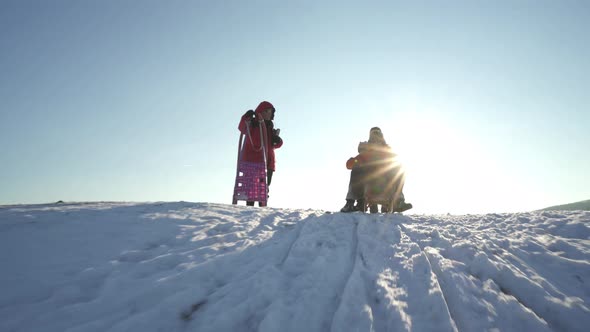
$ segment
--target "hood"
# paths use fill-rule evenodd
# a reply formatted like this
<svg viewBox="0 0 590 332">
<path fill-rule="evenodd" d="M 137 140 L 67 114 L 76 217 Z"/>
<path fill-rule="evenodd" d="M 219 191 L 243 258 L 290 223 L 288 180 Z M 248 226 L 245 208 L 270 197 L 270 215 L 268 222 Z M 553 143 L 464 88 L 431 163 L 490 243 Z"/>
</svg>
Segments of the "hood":
<svg viewBox="0 0 590 332">
<path fill-rule="evenodd" d="M 255 111 L 257 114 L 269 108 L 273 109 L 274 111 L 274 107 L 270 102 L 266 101 L 262 101 L 255 110 Z"/>
</svg>

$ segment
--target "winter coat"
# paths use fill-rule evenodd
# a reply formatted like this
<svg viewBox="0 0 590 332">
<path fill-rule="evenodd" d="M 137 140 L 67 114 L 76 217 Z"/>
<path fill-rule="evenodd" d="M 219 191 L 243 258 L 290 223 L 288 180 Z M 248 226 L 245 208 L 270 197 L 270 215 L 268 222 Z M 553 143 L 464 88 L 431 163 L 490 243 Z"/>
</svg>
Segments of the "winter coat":
<svg viewBox="0 0 590 332">
<path fill-rule="evenodd" d="M 259 113 L 269 108 L 273 108 L 273 118 L 274 116 L 274 107 L 270 102 L 262 101 L 255 110 L 255 115 L 253 118 L 250 111 L 242 116 L 238 128 L 241 133 L 245 135 L 245 139 L 244 148 L 242 156 L 242 161 L 255 162 L 264 162 L 264 157 L 261 143 L 264 142 L 267 152 L 267 169 L 275 171 L 275 154 L 274 150 L 280 148 L 283 143 L 282 139 L 276 133 L 272 120 L 263 120 L 262 118 Z M 266 126 L 267 133 L 265 138 L 264 132 L 261 136 L 260 124 L 263 121 Z"/>
<path fill-rule="evenodd" d="M 346 164 L 347 169 L 351 169 L 355 167 L 373 165 L 377 164 L 388 159 L 393 159 L 397 156 L 386 143 L 382 142 L 372 142 L 363 142 L 359 143 L 358 150 L 359 154 L 355 157 L 349 158 Z"/>
</svg>

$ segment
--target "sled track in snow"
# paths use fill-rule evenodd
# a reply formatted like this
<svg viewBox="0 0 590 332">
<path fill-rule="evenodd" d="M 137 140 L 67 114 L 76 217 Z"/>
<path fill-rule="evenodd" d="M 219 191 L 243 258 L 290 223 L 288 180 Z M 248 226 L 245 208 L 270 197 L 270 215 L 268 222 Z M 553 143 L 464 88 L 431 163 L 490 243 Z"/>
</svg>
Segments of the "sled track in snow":
<svg viewBox="0 0 590 332">
<path fill-rule="evenodd" d="M 342 302 L 343 295 L 355 269 L 359 255 L 358 244 L 358 228 L 359 218 L 351 215 L 353 223 L 354 221 L 354 226 L 351 233 L 352 237 L 352 248 L 350 254 L 350 264 L 343 280 L 343 282 L 340 288 L 341 290 L 338 299 L 338 303 L 334 307 L 330 314 L 331 318 L 332 317 L 329 330 L 332 331 L 336 314 L 341 306 Z"/>
<path fill-rule="evenodd" d="M 404 237 L 408 239 L 408 242 L 416 244 L 420 249 L 421 254 L 425 256 L 428 266 L 431 272 L 436 276 L 439 288 L 441 292 L 442 299 L 452 322 L 456 326 L 456 313 L 452 305 L 450 305 L 448 299 L 450 291 L 446 287 L 443 276 L 443 273 L 437 265 L 433 264 L 430 257 L 423 244 L 414 236 L 412 236 L 411 231 L 400 222 L 396 224 L 398 225 L 400 232 L 400 239 Z"/>
<path fill-rule="evenodd" d="M 425 253 L 432 270 L 437 277 L 440 289 L 450 315 L 459 331 L 479 330 L 510 324 L 526 330 L 559 331 L 585 331 L 587 325 L 579 323 L 588 319 L 589 312 L 583 300 L 570 294 L 580 278 L 575 279 L 584 268 L 584 262 L 580 261 L 578 271 L 565 272 L 560 269 L 565 260 L 570 266 L 578 257 L 573 245 L 562 251 L 557 247 L 557 254 L 545 244 L 538 241 L 542 223 L 538 222 L 527 224 L 528 218 L 519 217 L 516 224 L 501 220 L 512 231 L 508 233 L 501 232 L 495 224 L 505 216 L 495 215 L 469 217 L 468 222 L 462 219 L 450 218 L 432 219 L 407 225 L 407 235 Z M 541 235 L 546 241 L 570 244 L 571 239 L 553 234 L 548 230 Z M 470 303 L 475 304 L 466 312 L 464 307 Z M 574 254 L 563 257 L 562 252 Z M 569 284 L 563 282 L 569 279 Z"/>
<path fill-rule="evenodd" d="M 278 269 L 282 268 L 285 262 L 291 253 L 292 250 L 294 245 L 300 237 L 301 235 L 302 230 L 305 226 L 307 224 L 307 220 L 310 218 L 315 218 L 314 216 L 304 219 L 303 221 L 296 224 L 295 234 L 283 256 L 277 265 Z"/>
<path fill-rule="evenodd" d="M 437 266 L 433 265 L 429 256 L 427 252 L 421 247 L 422 254 L 424 254 L 432 272 L 437 278 L 439 287 L 441 291 L 441 295 L 443 299 L 444 303 L 452 321 L 456 325 L 457 322 L 456 317 L 457 313 L 455 311 L 453 307 L 449 305 L 449 299 L 448 301 L 449 291 L 444 283 L 444 279 L 441 271 Z"/>
</svg>

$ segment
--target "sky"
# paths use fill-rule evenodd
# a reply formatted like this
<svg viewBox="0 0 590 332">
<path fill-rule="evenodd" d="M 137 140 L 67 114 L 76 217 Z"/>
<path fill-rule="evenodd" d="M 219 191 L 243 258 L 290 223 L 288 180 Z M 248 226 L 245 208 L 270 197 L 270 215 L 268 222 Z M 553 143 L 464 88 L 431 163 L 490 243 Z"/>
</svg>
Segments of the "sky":
<svg viewBox="0 0 590 332">
<path fill-rule="evenodd" d="M 277 165 L 270 191 L 269 206 L 337 210 L 344 206 L 349 176 L 345 161 L 356 154 L 359 141 L 367 141 L 370 127 L 380 126 L 387 141 L 403 160 L 406 171 L 405 198 L 415 206 L 411 213 L 474 213 L 527 211 L 590 198 L 590 153 L 590 105 L 586 94 L 590 81 L 590 4 L 585 1 L 364 1 L 99 1 L 0 1 L 0 204 L 35 203 L 62 201 L 177 201 L 231 203 L 233 191 L 239 134 L 237 127 L 241 115 L 265 99 L 276 106 L 275 127 L 280 128 L 284 146 L 276 151 Z"/>
<path fill-rule="evenodd" d="M 526 213 L 474 215 L 402 215 L 326 213 L 320 210 L 271 208 L 263 209 L 225 204 L 180 202 L 156 203 L 126 203 L 117 202 L 0 206 L 0 259 L 3 271 L 0 275 L 0 331 L 150 332 L 155 331 L 410 331 L 414 332 L 441 331 L 586 331 L 590 320 L 590 211 L 538 211 Z"/>
</svg>

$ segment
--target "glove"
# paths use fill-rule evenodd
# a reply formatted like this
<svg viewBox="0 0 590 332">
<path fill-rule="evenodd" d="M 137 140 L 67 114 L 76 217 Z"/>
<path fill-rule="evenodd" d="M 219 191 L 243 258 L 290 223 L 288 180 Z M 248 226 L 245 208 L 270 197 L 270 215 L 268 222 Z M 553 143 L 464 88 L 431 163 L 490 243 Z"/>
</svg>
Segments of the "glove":
<svg viewBox="0 0 590 332">
<path fill-rule="evenodd" d="M 271 140 L 273 144 L 273 145 L 277 145 L 281 143 L 282 143 L 282 139 L 277 135 L 273 135 L 271 138 Z"/>
<path fill-rule="evenodd" d="M 254 117 L 255 116 L 255 112 L 253 110 L 249 110 L 243 115 L 247 118 L 250 119 Z"/>
<path fill-rule="evenodd" d="M 346 167 L 347 169 L 351 169 L 355 167 L 357 165 L 358 161 L 356 158 L 352 157 L 348 159 L 346 163 Z"/>
</svg>

